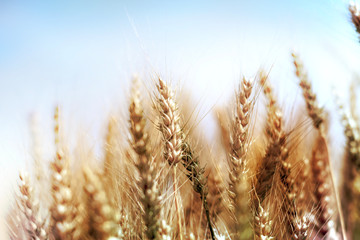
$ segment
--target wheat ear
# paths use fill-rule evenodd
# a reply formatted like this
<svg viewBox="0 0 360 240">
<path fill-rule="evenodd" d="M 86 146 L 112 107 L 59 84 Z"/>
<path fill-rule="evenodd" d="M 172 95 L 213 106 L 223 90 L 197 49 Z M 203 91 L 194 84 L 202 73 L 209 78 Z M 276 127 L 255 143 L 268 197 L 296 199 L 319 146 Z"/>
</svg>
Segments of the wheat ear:
<svg viewBox="0 0 360 240">
<path fill-rule="evenodd" d="M 338 107 L 340 114 L 342 118 L 342 123 L 347 141 L 347 147 L 348 161 L 355 167 L 358 172 L 360 171 L 360 137 L 359 126 L 352 116 L 349 113 L 345 112 L 343 104 L 340 101 L 340 99 L 337 100 L 338 104 Z"/>
<path fill-rule="evenodd" d="M 292 53 L 293 61 L 294 64 L 296 69 L 296 76 L 299 78 L 300 82 L 299 84 L 302 90 L 308 113 L 309 117 L 312 119 L 314 127 L 318 129 L 322 128 L 323 127 L 324 119 L 324 115 L 323 111 L 318 105 L 316 98 L 316 94 L 312 91 L 312 87 L 310 82 L 309 81 L 308 76 L 305 70 L 304 69 L 303 63 L 299 57 L 294 53 Z"/>
<path fill-rule="evenodd" d="M 142 216 L 146 226 L 146 235 L 148 239 L 157 239 L 158 237 L 160 205 L 160 198 L 155 177 L 155 165 L 151 163 L 151 156 L 148 148 L 148 136 L 145 130 L 146 122 L 143 113 L 143 109 L 141 103 L 140 93 L 137 79 L 134 79 L 134 85 L 129 109 L 130 117 L 130 132 L 132 136 L 131 146 L 137 155 L 137 160 L 136 164 L 140 177 L 138 184 L 142 192 L 140 197 L 144 212 Z"/>
<path fill-rule="evenodd" d="M 76 215 L 76 210 L 73 205 L 73 193 L 70 184 L 70 175 L 68 163 L 64 158 L 64 154 L 61 147 L 59 129 L 59 109 L 60 108 L 56 107 L 54 116 L 55 124 L 54 133 L 55 131 L 55 137 L 56 155 L 54 160 L 51 164 L 51 168 L 52 172 L 51 177 L 51 183 L 53 203 L 50 209 L 51 217 L 51 226 L 53 237 L 60 240 L 67 239 L 71 239 L 71 236 L 78 224 L 73 220 Z"/>
<path fill-rule="evenodd" d="M 175 100 L 173 91 L 169 88 L 165 82 L 159 78 L 159 81 L 157 87 L 159 94 L 158 98 L 160 115 L 162 120 L 162 125 L 160 126 L 165 143 L 165 151 L 164 157 L 171 165 L 175 165 L 180 161 L 187 171 L 186 175 L 191 182 L 195 191 L 200 195 L 205 212 L 208 224 L 212 239 L 215 240 L 215 234 L 211 222 L 209 209 L 207 199 L 208 190 L 207 187 L 207 180 L 204 174 L 204 169 L 200 167 L 198 157 L 195 157 L 190 145 L 185 140 L 185 135 L 181 129 L 180 124 L 180 118 L 177 105 Z"/>
<path fill-rule="evenodd" d="M 360 171 L 360 134 L 358 126 L 356 122 L 353 117 L 349 113 L 345 112 L 344 106 L 338 97 L 337 102 L 339 112 L 342 118 L 342 124 L 344 128 L 345 135 L 347 143 L 344 161 L 343 165 L 342 184 L 342 205 L 347 229 L 347 233 L 351 236 L 353 232 L 355 226 L 356 220 L 356 213 L 355 209 L 356 201 L 360 196 L 359 192 L 355 187 L 355 181 L 356 177 Z"/>
<path fill-rule="evenodd" d="M 273 183 L 274 176 L 278 165 L 281 161 L 285 161 L 288 156 L 288 152 L 286 146 L 286 138 L 285 134 L 283 130 L 283 122 L 282 115 L 281 111 L 277 107 L 275 98 L 273 94 L 272 88 L 268 85 L 265 78 L 261 77 L 260 82 L 263 86 L 265 95 L 268 100 L 268 105 L 267 107 L 268 113 L 266 129 L 266 134 L 269 141 L 266 151 L 266 153 L 261 162 L 257 174 L 257 179 L 255 185 L 255 191 L 257 195 L 257 198 L 255 198 L 255 209 L 260 203 L 256 201 L 257 199 L 262 203 L 270 189 Z"/>
<path fill-rule="evenodd" d="M 252 239 L 252 229 L 250 224 L 251 214 L 249 204 L 249 188 L 246 175 L 248 170 L 247 168 L 246 155 L 248 146 L 249 124 L 252 105 L 252 101 L 250 97 L 252 90 L 252 84 L 244 78 L 243 78 L 240 89 L 236 97 L 236 109 L 234 118 L 232 124 L 232 134 L 230 142 L 231 149 L 230 153 L 229 162 L 231 171 L 229 173 L 229 177 L 230 181 L 228 190 L 231 201 L 231 208 L 234 210 L 235 218 L 236 239 Z"/>
<path fill-rule="evenodd" d="M 160 113 L 162 121 L 161 129 L 165 143 L 164 154 L 165 159 L 171 164 L 176 164 L 181 161 L 182 155 L 182 144 L 183 146 L 182 135 L 180 125 L 180 117 L 176 103 L 174 97 L 174 93 L 167 85 L 164 81 L 159 78 L 159 83 L 158 81 L 157 87 L 159 94 L 158 98 L 158 102 L 160 106 Z"/>
<path fill-rule="evenodd" d="M 100 240 L 111 239 L 123 239 L 123 233 L 119 223 L 120 221 L 120 214 L 116 210 L 109 199 L 105 191 L 101 180 L 98 175 L 88 168 L 86 168 L 83 170 L 85 183 L 84 186 L 84 190 L 87 195 L 89 202 L 89 214 L 90 230 L 95 238 Z"/>
<path fill-rule="evenodd" d="M 308 116 L 312 119 L 314 127 L 319 131 L 320 138 L 322 138 L 326 145 L 325 137 L 325 127 L 324 125 L 325 119 L 323 111 L 319 106 L 316 100 L 316 94 L 313 92 L 312 87 L 308 79 L 307 73 L 305 72 L 302 61 L 300 59 L 294 52 L 292 55 L 294 60 L 294 64 L 296 68 L 296 74 L 300 80 L 300 87 L 302 88 L 303 94 L 307 106 Z M 333 169 L 332 164 L 328 156 L 326 159 L 327 160 L 326 164 L 328 165 L 329 169 L 330 177 L 329 179 L 333 189 L 336 203 L 339 215 L 342 234 L 344 239 L 347 239 L 346 235 L 344 219 L 339 196 L 338 190 L 335 183 Z M 327 152 L 327 144 L 325 147 Z"/>
<path fill-rule="evenodd" d="M 158 100 L 161 123 L 160 127 L 165 144 L 164 153 L 164 157 L 169 164 L 174 166 L 181 161 L 182 155 L 182 144 L 183 142 L 181 134 L 180 121 L 180 117 L 178 108 L 174 98 L 174 93 L 172 89 L 168 87 L 166 83 L 159 77 L 157 87 L 159 95 L 158 96 Z M 182 230 L 181 218 L 178 200 L 178 191 L 176 171 L 176 166 L 173 170 L 173 186 L 176 212 L 177 214 L 177 221 L 179 230 Z M 184 239 L 180 232 L 180 240 Z"/>
<path fill-rule="evenodd" d="M 356 29 L 357 33 L 359 33 L 360 35 L 360 12 L 358 7 L 355 3 L 351 3 L 349 6 L 349 11 L 351 15 L 351 19 Z"/>
<path fill-rule="evenodd" d="M 317 185 L 315 192 L 315 197 L 318 204 L 318 210 L 316 226 L 319 236 L 322 237 L 336 233 L 335 232 L 334 221 L 332 220 L 334 212 L 331 203 L 332 196 L 331 191 L 332 189 L 329 183 L 331 181 L 330 179 L 328 161 L 328 153 L 326 141 L 322 135 L 319 135 L 316 141 L 316 143 L 313 149 L 312 158 L 311 162 L 314 181 Z"/>
<path fill-rule="evenodd" d="M 215 240 L 215 234 L 212 225 L 210 217 L 210 213 L 208 204 L 207 199 L 208 191 L 207 184 L 207 180 L 204 174 L 204 169 L 200 165 L 198 157 L 194 156 L 194 154 L 189 144 L 184 140 L 183 147 L 183 152 L 182 163 L 187 171 L 186 175 L 191 182 L 193 186 L 194 191 L 200 195 L 205 212 L 208 224 L 212 239 Z"/>
<path fill-rule="evenodd" d="M 23 223 L 26 233 L 28 239 L 44 240 L 48 239 L 48 235 L 47 228 L 44 221 L 39 219 L 38 204 L 34 199 L 32 186 L 29 181 L 29 178 L 27 174 L 20 173 L 19 177 L 20 179 L 19 187 L 20 193 L 18 196 L 18 205 L 22 213 L 25 218 L 25 222 Z"/>
</svg>

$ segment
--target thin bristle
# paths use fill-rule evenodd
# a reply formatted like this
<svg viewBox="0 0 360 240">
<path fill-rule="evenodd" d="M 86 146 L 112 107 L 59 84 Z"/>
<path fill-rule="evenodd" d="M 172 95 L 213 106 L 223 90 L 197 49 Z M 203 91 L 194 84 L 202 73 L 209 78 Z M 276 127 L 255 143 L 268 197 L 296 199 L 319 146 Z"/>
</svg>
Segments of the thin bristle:
<svg viewBox="0 0 360 240">
<path fill-rule="evenodd" d="M 104 172 L 104 177 L 108 178 L 109 182 L 113 187 L 115 185 L 112 181 L 113 177 L 114 179 L 112 168 L 114 167 L 116 159 L 115 151 L 116 147 L 116 136 L 117 122 L 115 118 L 114 117 L 110 117 L 107 127 L 105 147 L 104 145 L 105 152 L 104 167 L 103 173 Z"/>
</svg>

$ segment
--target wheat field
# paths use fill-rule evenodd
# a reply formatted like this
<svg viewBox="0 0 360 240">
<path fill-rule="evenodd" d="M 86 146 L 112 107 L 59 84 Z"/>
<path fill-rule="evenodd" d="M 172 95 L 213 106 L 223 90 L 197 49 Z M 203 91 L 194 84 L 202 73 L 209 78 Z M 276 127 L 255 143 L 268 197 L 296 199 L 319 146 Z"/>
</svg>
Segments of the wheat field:
<svg viewBox="0 0 360 240">
<path fill-rule="evenodd" d="M 101 158 L 93 154 L 90 143 L 85 153 L 72 152 L 65 136 L 67 126 L 62 119 L 62 105 L 55 107 L 53 119 L 55 151 L 50 166 L 41 161 L 42 157 L 36 155 L 36 149 L 42 147 L 34 144 L 34 160 L 30 169 L 20 172 L 11 205 L 7 215 L 7 234 L 11 240 L 26 239 L 46 240 L 127 239 L 185 240 L 206 239 L 256 239 L 260 240 L 281 239 L 360 239 L 360 123 L 355 86 L 349 89 L 349 98 L 334 95 L 333 100 L 346 142 L 341 159 L 341 170 L 334 167 L 329 129 L 328 110 L 319 104 L 308 73 L 306 62 L 301 61 L 301 52 L 292 52 L 293 73 L 298 78 L 298 88 L 302 95 L 299 105 L 293 106 L 295 113 L 291 120 L 279 102 L 274 82 L 270 71 L 260 70 L 251 78 L 244 77 L 239 81 L 230 104 L 211 110 L 217 121 L 218 136 L 210 141 L 202 137 L 206 129 L 200 129 L 192 117 L 194 108 L 168 80 L 156 74 L 149 80 L 136 76 L 132 80 L 126 117 L 115 115 L 108 118 Z M 360 10 L 354 5 L 349 5 L 349 11 L 354 29 L 360 35 Z M 152 82 L 151 91 L 143 85 L 145 81 Z"/>
</svg>

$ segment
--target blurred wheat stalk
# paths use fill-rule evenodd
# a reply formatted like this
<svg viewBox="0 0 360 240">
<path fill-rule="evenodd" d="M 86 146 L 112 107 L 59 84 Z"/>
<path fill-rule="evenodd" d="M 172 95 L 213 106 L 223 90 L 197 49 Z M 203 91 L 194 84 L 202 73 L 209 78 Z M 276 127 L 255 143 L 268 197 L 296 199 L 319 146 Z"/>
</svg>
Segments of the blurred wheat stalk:
<svg viewBox="0 0 360 240">
<path fill-rule="evenodd" d="M 119 129 L 119 119 L 110 117 L 104 147 L 104 159 L 100 162 L 80 156 L 71 156 L 62 137 L 61 111 L 57 107 L 54 115 L 56 152 L 50 167 L 50 180 L 47 180 L 38 151 L 34 145 L 35 171 L 31 180 L 28 173 L 21 173 L 14 208 L 10 211 L 8 221 L 10 239 L 75 239 L 237 239 L 360 239 L 360 230 L 355 228 L 360 225 L 360 136 L 359 119 L 356 112 L 356 97 L 353 93 L 350 102 L 350 111 L 346 111 L 341 99 L 336 99 L 347 142 L 343 161 L 342 180 L 339 188 L 335 185 L 327 141 L 326 114 L 317 101 L 303 64 L 298 56 L 292 53 L 294 64 L 308 115 L 297 121 L 305 123 L 311 121 L 313 126 L 310 130 L 308 125 L 289 130 L 285 127 L 283 115 L 267 75 L 260 71 L 255 79 L 242 79 L 236 92 L 232 117 L 224 114 L 224 110 L 218 112 L 218 120 L 221 138 L 217 139 L 219 151 L 205 151 L 207 143 L 198 138 L 187 122 L 185 109 L 190 106 L 180 106 L 177 96 L 169 84 L 158 77 L 152 101 L 153 105 L 150 109 L 143 103 L 141 88 L 138 79 L 134 79 L 129 108 L 127 134 Z M 265 126 L 259 125 L 254 109 L 261 91 L 267 100 Z M 349 8 L 356 31 L 360 33 L 360 15 L 356 6 L 352 4 Z M 254 127 L 264 129 L 259 136 L 255 136 Z M 75 162 L 81 166 L 80 170 L 71 168 Z M 309 132 L 305 137 L 302 132 L 305 126 Z M 124 145 L 124 135 L 130 136 Z"/>
</svg>

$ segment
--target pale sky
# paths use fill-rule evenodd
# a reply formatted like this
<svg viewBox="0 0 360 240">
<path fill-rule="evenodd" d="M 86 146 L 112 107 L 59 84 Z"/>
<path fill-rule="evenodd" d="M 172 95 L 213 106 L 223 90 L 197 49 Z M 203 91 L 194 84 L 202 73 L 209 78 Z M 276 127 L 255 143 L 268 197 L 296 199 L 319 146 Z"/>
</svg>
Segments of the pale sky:
<svg viewBox="0 0 360 240">
<path fill-rule="evenodd" d="M 152 82 L 151 73 L 158 73 L 175 86 L 190 89 L 195 99 L 200 99 L 204 113 L 217 103 L 227 103 L 237 82 L 243 74 L 252 77 L 260 67 L 271 69 L 271 80 L 276 86 L 284 104 L 296 96 L 300 96 L 290 56 L 291 50 L 296 50 L 302 58 L 317 91 L 320 103 L 327 107 L 333 105 L 330 89 L 334 85 L 340 93 L 346 94 L 348 81 L 360 70 L 360 47 L 347 10 L 347 1 L 338 0 L 256 1 L 78 1 L 14 1 L 1 0 L 0 6 L 0 187 L 8 197 L 0 199 L 1 207 L 13 197 L 9 195 L 10 184 L 14 184 L 18 168 L 25 168 L 25 162 L 29 160 L 29 114 L 36 112 L 45 143 L 51 141 L 52 115 L 55 104 L 61 104 L 66 119 L 73 124 L 69 131 L 79 125 L 93 134 L 93 139 L 101 136 L 105 120 L 109 113 L 126 101 L 130 78 L 135 72 L 144 75 L 143 81 L 149 86 Z"/>
</svg>

